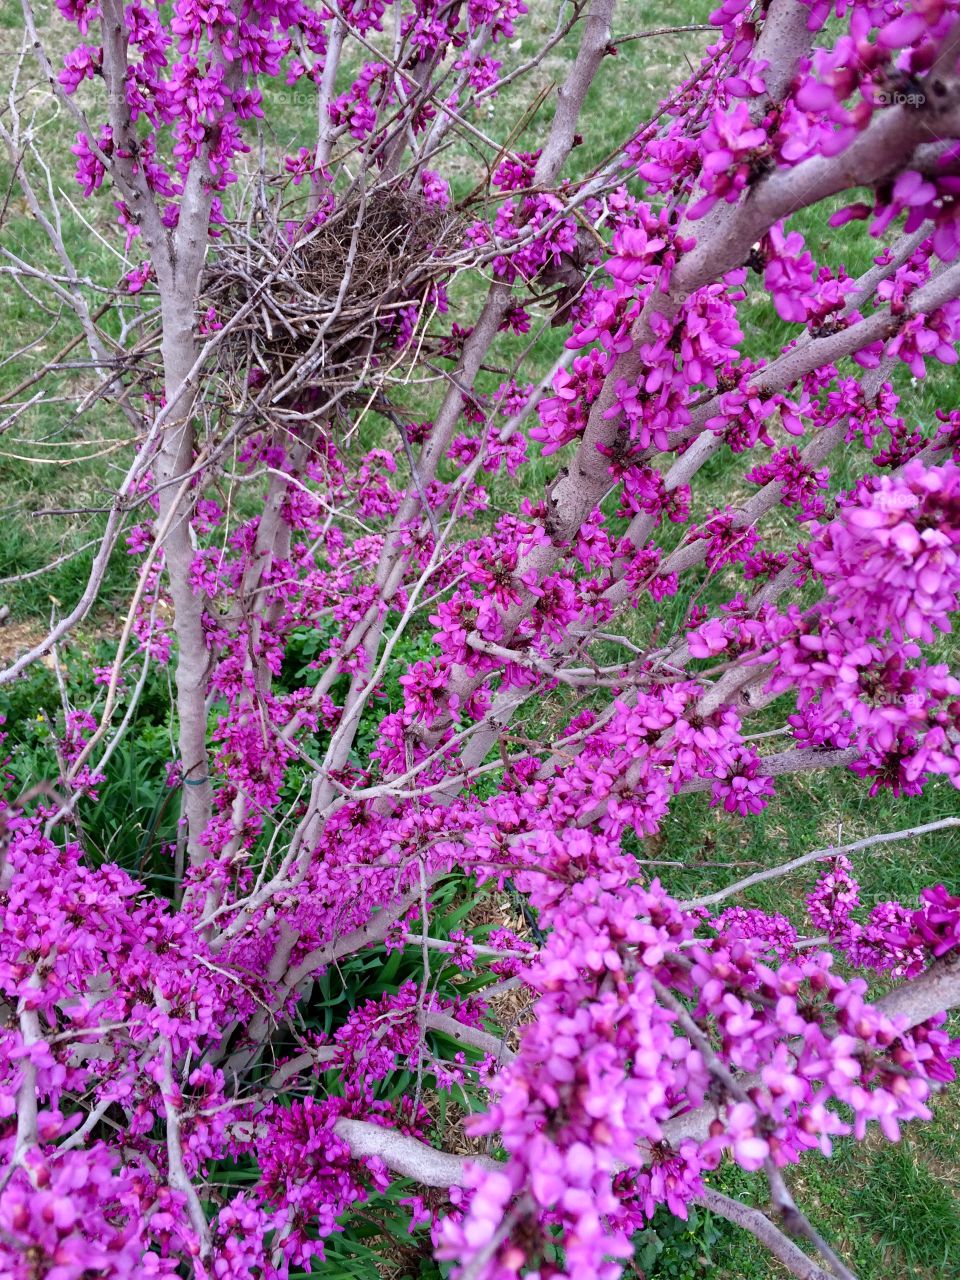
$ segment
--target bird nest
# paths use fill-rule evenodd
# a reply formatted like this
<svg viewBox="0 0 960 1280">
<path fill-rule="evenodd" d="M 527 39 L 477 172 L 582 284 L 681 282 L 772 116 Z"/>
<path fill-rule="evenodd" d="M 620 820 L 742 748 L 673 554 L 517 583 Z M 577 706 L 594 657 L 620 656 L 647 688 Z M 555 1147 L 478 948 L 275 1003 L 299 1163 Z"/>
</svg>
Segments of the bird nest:
<svg viewBox="0 0 960 1280">
<path fill-rule="evenodd" d="M 288 243 L 275 225 L 258 235 L 239 225 L 226 228 L 201 285 L 200 311 L 228 330 L 218 348 L 219 374 L 226 379 L 234 404 L 255 402 L 260 413 L 331 418 L 353 403 L 370 402 L 372 388 L 403 361 L 415 313 L 419 324 L 429 312 L 436 284 L 450 274 L 448 251 L 457 219 L 409 194 L 388 188 L 340 204 L 318 225 Z"/>
</svg>

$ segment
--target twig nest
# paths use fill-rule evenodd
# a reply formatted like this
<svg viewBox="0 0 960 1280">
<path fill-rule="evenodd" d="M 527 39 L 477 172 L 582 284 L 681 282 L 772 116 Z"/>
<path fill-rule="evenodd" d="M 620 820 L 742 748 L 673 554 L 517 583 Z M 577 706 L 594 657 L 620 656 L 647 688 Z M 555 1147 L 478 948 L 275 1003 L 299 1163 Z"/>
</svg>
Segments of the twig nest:
<svg viewBox="0 0 960 1280">
<path fill-rule="evenodd" d="M 443 303 L 443 279 L 451 270 L 446 260 L 457 218 L 418 196 L 389 187 L 351 198 L 301 225 L 264 220 L 259 227 L 232 225 L 226 228 L 202 283 L 199 309 L 213 325 L 230 328 L 218 348 L 218 372 L 226 381 L 235 404 L 255 398 L 258 406 L 275 412 L 335 409 L 369 396 L 379 374 L 403 361 L 403 350 L 435 303 Z"/>
</svg>

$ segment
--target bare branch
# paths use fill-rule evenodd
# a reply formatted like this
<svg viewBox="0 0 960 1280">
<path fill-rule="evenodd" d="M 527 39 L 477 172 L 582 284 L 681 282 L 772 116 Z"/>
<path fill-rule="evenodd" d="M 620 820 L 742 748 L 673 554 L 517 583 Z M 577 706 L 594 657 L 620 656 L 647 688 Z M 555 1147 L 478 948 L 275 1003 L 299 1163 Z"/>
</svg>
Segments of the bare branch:
<svg viewBox="0 0 960 1280">
<path fill-rule="evenodd" d="M 913 839 L 936 831 L 960 827 L 960 817 L 948 817 L 940 820 L 895 832 L 874 835 L 846 845 L 834 846 L 809 852 L 781 865 L 757 872 L 718 891 L 683 903 L 685 910 L 714 905 L 757 884 L 778 878 L 813 862 L 893 842 Z"/>
<path fill-rule="evenodd" d="M 749 1232 L 786 1267 L 789 1272 L 799 1280 L 831 1280 L 831 1276 L 805 1254 L 758 1209 L 748 1206 L 709 1187 L 705 1187 L 694 1199 L 712 1212 Z"/>
</svg>

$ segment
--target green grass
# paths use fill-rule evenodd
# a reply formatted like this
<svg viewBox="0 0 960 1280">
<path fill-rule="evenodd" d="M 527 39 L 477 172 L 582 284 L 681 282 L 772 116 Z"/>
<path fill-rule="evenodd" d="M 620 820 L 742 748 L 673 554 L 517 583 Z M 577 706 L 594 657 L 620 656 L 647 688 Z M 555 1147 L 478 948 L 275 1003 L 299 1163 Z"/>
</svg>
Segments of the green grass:
<svg viewBox="0 0 960 1280">
<path fill-rule="evenodd" d="M 955 1118 L 960 1089 L 954 1084 L 940 1100 L 940 1109 L 932 1123 L 912 1126 L 895 1145 L 874 1134 L 861 1143 L 848 1138 L 837 1140 L 831 1159 L 809 1154 L 798 1169 L 786 1173 L 792 1193 L 820 1233 L 835 1247 L 860 1280 L 933 1280 L 955 1275 L 960 1264 L 960 1203 L 956 1194 L 960 1185 L 960 1131 Z M 788 1275 L 751 1237 L 723 1223 L 722 1242 L 713 1248 L 718 1267 L 693 1274 L 712 1275 L 719 1280 L 760 1280 Z M 749 1203 L 764 1204 L 763 1175 L 749 1175 L 725 1163 L 710 1180 L 720 1189 Z"/>
<path fill-rule="evenodd" d="M 130 426 L 115 407 L 103 400 L 77 411 L 97 382 L 86 340 L 81 339 L 62 359 L 71 366 L 18 393 L 17 387 L 47 362 L 59 356 L 80 331 L 75 315 L 38 281 L 28 282 L 36 302 L 5 275 L 0 278 L 0 400 L 0 422 L 42 388 L 43 398 L 28 407 L 0 435 L 0 579 L 37 571 L 63 556 L 71 556 L 59 567 L 18 584 L 0 583 L 0 601 L 8 605 L 25 638 L 45 628 L 52 610 L 65 613 L 86 586 L 95 546 L 82 550 L 103 528 L 101 509 L 113 496 L 121 465 L 129 456 Z M 50 177 L 62 218 L 62 234 L 83 283 L 80 290 L 92 315 L 97 313 L 124 270 L 110 198 L 84 199 L 73 178 L 75 122 L 45 99 L 36 65 L 28 58 L 20 82 L 21 101 L 44 102 L 33 124 L 38 146 L 50 167 Z M 62 274 L 64 269 L 16 180 L 7 152 L 0 146 L 0 243 L 30 267 Z M 0 6 L 0 86 L 5 100 L 22 35 L 21 5 L 8 0 Z M 100 604 L 105 610 L 118 602 L 125 585 L 123 552 L 113 560 Z M 68 27 L 58 16 L 44 30 L 55 59 L 72 46 Z M 48 213 L 46 175 L 31 154 L 26 154 L 21 166 Z M 118 312 L 110 310 L 95 322 L 108 350 L 119 333 Z"/>
</svg>

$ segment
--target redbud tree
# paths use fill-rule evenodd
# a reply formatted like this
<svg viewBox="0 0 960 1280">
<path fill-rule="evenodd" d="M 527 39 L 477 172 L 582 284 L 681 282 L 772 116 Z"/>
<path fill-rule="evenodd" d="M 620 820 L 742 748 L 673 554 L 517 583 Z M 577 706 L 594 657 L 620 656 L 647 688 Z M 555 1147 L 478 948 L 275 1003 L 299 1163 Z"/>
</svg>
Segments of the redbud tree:
<svg viewBox="0 0 960 1280">
<path fill-rule="evenodd" d="M 847 1136 L 923 1121 L 954 1067 L 946 1014 L 960 1003 L 960 898 L 934 884 L 911 900 L 860 907 L 855 859 L 905 830 L 783 859 L 684 899 L 655 874 L 656 837 L 677 795 L 700 791 L 735 823 L 777 804 L 778 778 L 828 768 L 851 771 L 865 792 L 917 796 L 937 774 L 960 786 L 960 687 L 943 644 L 960 591 L 960 411 L 922 408 L 927 365 L 955 363 L 960 327 L 960 4 L 955 0 L 726 0 L 693 40 L 686 76 L 604 156 L 586 146 L 604 112 L 610 69 L 637 18 L 614 0 L 570 0 L 530 46 L 523 0 L 61 0 L 42 14 L 24 0 L 24 39 L 0 121 L 16 195 L 47 240 L 45 267 L 4 248 L 4 275 L 49 314 L 71 316 L 84 369 L 83 422 L 122 421 L 85 586 L 0 675 L 8 690 L 22 688 L 40 660 L 57 671 L 62 705 L 46 758 L 6 761 L 0 873 L 0 1271 L 14 1280 L 155 1277 L 285 1280 L 322 1265 L 325 1244 L 390 1194 L 446 1273 L 464 1280 L 619 1277 L 652 1215 L 702 1206 L 755 1234 L 796 1277 L 852 1275 L 790 1196 L 791 1169 Z M 121 839 L 132 813 L 96 807 L 143 699 L 167 696 L 171 734 L 157 778 L 173 821 L 161 877 L 92 844 L 90 814 Z M 71 633 L 97 615 L 118 561 L 126 574 L 110 660 L 78 684 L 60 660 Z M 61 386 L 68 360 L 31 344 L 3 429 Z M 109 217 L 114 280 L 92 280 L 63 203 Z M 816 863 L 801 919 L 749 908 L 744 890 Z M 69 120 L 77 191 L 64 190 L 37 119 L 40 100 Z M 768 1209 L 721 1192 L 713 1172 L 731 1162 L 766 1177 Z M 478 918 L 475 904 L 488 894 L 513 904 L 503 928 Z M 872 265 L 854 277 L 841 264 L 866 237 Z M 824 232 L 816 260 L 802 229 Z"/>
</svg>

